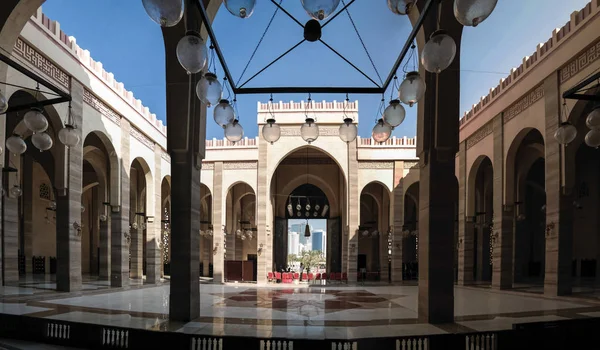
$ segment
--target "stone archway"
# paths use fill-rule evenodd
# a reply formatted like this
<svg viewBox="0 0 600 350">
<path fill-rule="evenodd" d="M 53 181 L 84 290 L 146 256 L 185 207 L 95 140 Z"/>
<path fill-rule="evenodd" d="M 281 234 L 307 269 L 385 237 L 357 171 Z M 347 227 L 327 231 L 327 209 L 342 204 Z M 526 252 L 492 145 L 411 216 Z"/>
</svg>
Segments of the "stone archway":
<svg viewBox="0 0 600 350">
<path fill-rule="evenodd" d="M 147 211 L 151 206 L 152 193 L 153 183 L 150 168 L 144 159 L 138 157 L 133 160 L 130 167 L 130 211 L 129 215 L 130 221 L 130 243 L 129 248 L 130 260 L 130 277 L 134 279 L 142 279 L 146 271 L 146 261 L 147 251 L 146 247 L 147 227 Z"/>
<path fill-rule="evenodd" d="M 201 199 L 200 214 L 200 241 L 199 245 L 200 253 L 200 277 L 212 277 L 212 272 L 213 254 L 211 250 L 213 245 L 212 240 L 214 228 L 213 225 L 213 204 L 212 195 L 209 188 L 203 183 L 200 186 Z"/>
<path fill-rule="evenodd" d="M 376 280 L 389 280 L 390 268 L 388 253 L 388 234 L 390 226 L 389 218 L 390 216 L 390 195 L 386 186 L 379 182 L 375 181 L 368 184 L 362 189 L 360 197 L 360 216 L 358 238 L 358 245 L 357 268 L 361 279 Z"/>
<path fill-rule="evenodd" d="M 244 182 L 237 182 L 229 187 L 226 193 L 224 231 L 228 233 L 225 237 L 224 250 L 225 281 L 239 281 L 248 282 L 257 280 L 258 254 L 258 234 L 256 222 L 256 194 L 250 185 Z"/>
<path fill-rule="evenodd" d="M 419 182 L 415 182 L 406 189 L 404 199 L 404 216 L 402 231 L 402 268 L 403 280 L 414 280 L 418 278 L 418 224 L 419 216 L 418 212 L 419 208 Z"/>
</svg>

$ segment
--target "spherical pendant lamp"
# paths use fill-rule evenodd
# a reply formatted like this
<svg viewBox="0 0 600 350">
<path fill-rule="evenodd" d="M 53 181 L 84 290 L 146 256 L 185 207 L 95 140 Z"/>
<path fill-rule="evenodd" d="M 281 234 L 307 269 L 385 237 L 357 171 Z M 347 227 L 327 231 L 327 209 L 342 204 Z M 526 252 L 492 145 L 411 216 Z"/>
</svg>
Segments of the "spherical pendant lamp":
<svg viewBox="0 0 600 350">
<path fill-rule="evenodd" d="M 453 61 L 456 54 L 456 44 L 453 38 L 449 36 L 445 30 L 438 30 L 433 32 L 429 40 L 425 45 L 421 54 L 421 62 L 426 70 L 433 73 L 439 73 L 450 66 Z"/>
<path fill-rule="evenodd" d="M 595 109 L 590 112 L 586 119 L 586 124 L 588 128 L 593 129 L 599 129 L 600 127 L 600 105 L 596 107 L 595 108 Z"/>
<path fill-rule="evenodd" d="M 314 119 L 310 117 L 306 116 L 305 122 L 301 127 L 301 136 L 303 140 L 310 144 L 311 143 L 315 141 L 319 136 L 319 128 Z"/>
<path fill-rule="evenodd" d="M 11 135 L 6 141 L 6 148 L 12 153 L 16 155 L 20 155 L 26 152 L 27 148 L 27 146 L 22 137 L 16 134 Z"/>
<path fill-rule="evenodd" d="M 65 124 L 65 127 L 59 131 L 58 136 L 60 142 L 64 145 L 68 147 L 73 147 L 77 145 L 80 141 L 80 137 L 77 133 L 74 126 L 69 124 Z"/>
<path fill-rule="evenodd" d="M 559 128 L 558 128 L 554 134 L 554 138 L 562 145 L 567 145 L 575 139 L 577 135 L 577 129 L 573 125 L 568 122 L 563 122 Z"/>
<path fill-rule="evenodd" d="M 36 108 L 32 108 L 32 109 L 25 113 L 24 118 L 23 116 L 23 121 L 26 127 L 30 130 L 35 133 L 40 133 L 46 131 L 48 127 L 48 121 L 40 109 Z"/>
<path fill-rule="evenodd" d="M 15 197 L 20 197 L 22 194 L 22 190 L 20 186 L 16 185 L 14 185 L 9 191 L 12 196 Z"/>
<path fill-rule="evenodd" d="M 213 115 L 214 117 L 214 121 L 220 126 L 224 128 L 229 124 L 233 122 L 235 118 L 234 110 L 227 99 L 222 99 L 219 104 L 215 106 Z"/>
<path fill-rule="evenodd" d="M 377 123 L 374 127 L 372 131 L 372 136 L 375 141 L 379 143 L 382 143 L 387 141 L 391 135 L 392 129 L 393 128 L 382 119 L 379 119 Z"/>
<path fill-rule="evenodd" d="M 357 135 L 357 128 L 356 124 L 353 123 L 353 119 L 351 118 L 345 118 L 344 123 L 340 125 L 339 130 L 339 136 L 342 141 L 347 142 L 347 143 L 352 142 L 356 139 Z M 320 209 L 315 209 L 318 210 Z"/>
<path fill-rule="evenodd" d="M 267 120 L 267 124 L 264 125 L 262 129 L 262 135 L 265 140 L 271 144 L 273 144 L 279 140 L 281 135 L 281 131 L 280 127 L 276 122 L 274 118 L 271 118 Z"/>
<path fill-rule="evenodd" d="M 322 20 L 326 18 L 334 12 L 338 6 L 341 0 L 301 0 L 302 5 L 306 12 L 313 18 L 317 20 Z"/>
<path fill-rule="evenodd" d="M 389 106 L 385 110 L 383 114 L 383 119 L 387 124 L 393 128 L 397 127 L 403 122 L 405 118 L 406 112 L 403 106 L 401 105 L 399 100 L 391 100 Z"/>
<path fill-rule="evenodd" d="M 172 27 L 179 23 L 183 16 L 184 12 L 184 4 L 183 0 L 142 0 L 142 3 L 149 17 L 158 24 L 163 27 Z"/>
<path fill-rule="evenodd" d="M 4 113 L 7 111 L 8 107 L 8 102 L 5 95 L 0 91 L 0 114 Z"/>
<path fill-rule="evenodd" d="M 242 18 L 247 18 L 251 16 L 254 10 L 256 4 L 256 0 L 224 0 L 225 6 L 230 13 L 237 17 Z"/>
<path fill-rule="evenodd" d="M 237 119 L 234 119 L 231 123 L 227 124 L 224 130 L 224 134 L 225 136 L 229 141 L 234 143 L 240 141 L 243 137 L 244 133 L 243 128 Z"/>
<path fill-rule="evenodd" d="M 176 49 L 177 58 L 184 69 L 190 74 L 195 74 L 200 72 L 206 65 L 208 58 L 208 51 L 204 42 L 201 38 L 198 33 L 189 30 L 184 37 L 180 39 Z"/>
<path fill-rule="evenodd" d="M 423 98 L 426 90 L 426 85 L 424 81 L 420 76 L 418 72 L 415 71 L 407 73 L 405 80 L 401 84 L 399 90 L 399 98 L 403 103 L 408 105 L 411 107 L 416 103 Z"/>
<path fill-rule="evenodd" d="M 454 14 L 456 18 L 462 25 L 475 27 L 482 22 L 492 13 L 496 6 L 498 0 L 454 0 Z"/>
<path fill-rule="evenodd" d="M 42 152 L 45 151 L 49 150 L 53 145 L 53 140 L 47 133 L 43 132 L 41 133 L 36 133 L 31 136 L 31 141 L 34 146 Z"/>
<path fill-rule="evenodd" d="M 221 99 L 222 95 L 222 87 L 215 74 L 211 73 L 206 73 L 197 84 L 196 88 L 196 92 L 199 99 L 210 107 L 218 104 Z"/>
<path fill-rule="evenodd" d="M 599 148 L 600 146 L 600 129 L 591 129 L 586 135 L 584 140 L 587 145 L 594 148 Z"/>
<path fill-rule="evenodd" d="M 416 1 L 414 0 L 387 0 L 388 7 L 394 14 L 401 15 L 407 15 L 410 11 L 410 10 Z"/>
</svg>

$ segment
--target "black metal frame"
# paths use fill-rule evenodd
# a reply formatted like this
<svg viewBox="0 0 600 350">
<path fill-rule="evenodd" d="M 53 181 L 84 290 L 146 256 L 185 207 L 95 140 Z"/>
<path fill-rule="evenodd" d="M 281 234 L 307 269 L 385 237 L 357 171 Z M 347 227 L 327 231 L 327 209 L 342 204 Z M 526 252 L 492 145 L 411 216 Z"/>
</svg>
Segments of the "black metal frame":
<svg viewBox="0 0 600 350">
<path fill-rule="evenodd" d="M 564 92 L 562 96 L 565 99 L 575 99 L 580 100 L 595 101 L 600 102 L 600 95 L 594 94 L 587 94 L 581 92 L 591 89 L 585 87 L 587 86 L 595 81 L 599 81 L 599 83 L 592 88 L 599 87 L 600 85 L 600 70 L 587 78 L 580 82 L 570 89 Z"/>
<path fill-rule="evenodd" d="M 203 22 L 220 63 L 233 93 L 237 95 L 250 94 L 297 93 L 333 93 L 376 94 L 381 95 L 385 93 L 389 86 L 393 81 L 397 71 L 413 43 L 416 37 L 432 7 L 442 0 L 427 0 L 417 21 L 407 39 L 392 69 L 388 75 L 383 85 L 379 85 L 371 78 L 342 55 L 330 46 L 320 39 L 318 40 L 347 63 L 373 83 L 375 87 L 314 87 L 307 86 L 297 87 L 243 87 L 249 82 L 268 68 L 292 51 L 306 40 L 303 39 L 267 65 L 239 86 L 235 82 L 222 52 L 202 0 L 193 0 L 196 4 Z M 304 28 L 304 25 L 274 0 L 270 0 L 275 6 L 299 25 Z M 322 25 L 323 28 L 357 0 L 351 0 L 339 11 L 337 12 Z"/>
<path fill-rule="evenodd" d="M 17 112 L 30 109 L 34 107 L 42 107 L 66 102 L 70 102 L 72 98 L 70 94 L 55 86 L 19 63 L 13 60 L 8 56 L 1 52 L 0 53 L 0 60 L 29 78 L 41 85 L 47 88 L 57 95 L 58 97 L 50 99 L 33 102 L 20 105 L 11 105 L 5 113 Z"/>
</svg>

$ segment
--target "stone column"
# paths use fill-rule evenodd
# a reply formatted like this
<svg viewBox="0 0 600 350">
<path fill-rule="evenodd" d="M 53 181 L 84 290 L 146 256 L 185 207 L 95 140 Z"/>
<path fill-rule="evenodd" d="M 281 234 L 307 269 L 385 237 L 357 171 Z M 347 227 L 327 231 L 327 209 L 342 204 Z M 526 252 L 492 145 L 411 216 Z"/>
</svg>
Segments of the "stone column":
<svg viewBox="0 0 600 350">
<path fill-rule="evenodd" d="M 136 169 L 127 164 L 124 164 L 125 167 L 130 166 L 130 202 L 129 221 L 131 224 L 135 223 L 138 228 L 130 228 L 130 234 L 129 257 L 129 277 L 133 279 L 143 279 L 143 230 L 142 225 L 144 221 L 140 215 L 139 217 L 136 213 L 145 211 L 143 209 L 144 206 L 143 199 L 139 197 L 139 177 L 142 176 L 143 183 L 145 183 L 144 173 L 140 175 Z"/>
<path fill-rule="evenodd" d="M 389 262 L 388 257 L 388 232 L 390 225 L 390 207 L 391 209 L 390 200 L 390 194 L 384 193 L 382 200 L 382 212 L 380 216 L 381 220 L 378 228 L 379 234 L 377 238 L 378 242 L 379 254 L 380 276 L 381 281 L 388 281 Z"/>
<path fill-rule="evenodd" d="M 473 268 L 474 258 L 473 254 L 474 230 L 474 219 L 470 214 L 468 208 L 468 199 L 469 193 L 468 182 L 466 164 L 466 141 L 459 143 L 458 160 L 458 183 L 459 188 L 458 201 L 458 218 L 459 222 L 458 241 L 458 285 L 467 285 L 473 283 Z"/>
<path fill-rule="evenodd" d="M 573 197 L 570 189 L 564 189 L 564 148 L 557 142 L 553 136 L 560 123 L 560 92 L 557 73 L 549 77 L 543 82 L 545 106 L 545 153 L 546 221 L 545 267 L 544 294 L 552 296 L 566 295 L 571 294 L 571 272 L 573 239 L 572 235 L 573 219 Z"/>
<path fill-rule="evenodd" d="M 257 283 L 262 284 L 267 283 L 267 273 L 273 270 L 273 238 L 275 234 L 275 229 L 271 215 L 269 215 L 268 210 L 270 208 L 269 191 L 269 180 L 267 175 L 268 151 L 269 144 L 261 138 L 259 138 L 258 145 L 258 158 L 256 203 L 257 214 L 256 219 L 257 231 L 257 248 L 263 243 L 262 253 L 258 256 L 257 269 Z"/>
<path fill-rule="evenodd" d="M 128 287 L 130 282 L 129 279 L 129 247 L 128 238 L 131 234 L 129 230 L 130 192 L 130 181 L 129 177 L 130 169 L 130 133 L 131 127 L 128 121 L 123 118 L 120 120 L 121 134 L 121 155 L 120 168 L 117 173 L 119 188 L 113 189 L 112 187 L 110 191 L 120 191 L 120 207 L 112 203 L 111 212 L 111 230 L 110 234 L 111 254 L 111 287 Z"/>
<path fill-rule="evenodd" d="M 235 194 L 235 190 L 232 190 L 232 195 L 225 194 L 225 208 L 224 212 L 225 220 L 224 224 L 225 224 L 227 229 L 228 235 L 224 237 L 226 241 L 227 246 L 227 250 L 225 254 L 225 260 L 236 260 L 236 237 L 235 232 L 239 225 L 236 219 L 236 210 L 238 205 L 234 205 L 233 202 Z"/>
<path fill-rule="evenodd" d="M 9 194 L 3 196 L 3 216 L 4 223 L 3 227 L 4 243 L 3 251 L 4 277 L 4 285 L 19 282 L 18 267 L 18 240 L 19 222 L 18 199 Z M 8 175 L 9 185 L 7 188 L 11 188 L 16 183 L 9 180 L 13 176 Z"/>
<path fill-rule="evenodd" d="M 155 168 L 153 180 L 154 184 L 147 184 L 147 186 L 154 186 L 154 197 L 152 201 L 154 207 L 152 211 L 147 207 L 147 211 L 155 215 L 148 218 L 146 237 L 146 282 L 154 284 L 160 282 L 162 264 L 161 257 L 160 243 L 162 231 L 162 180 L 161 176 L 162 172 L 162 149 L 159 144 L 155 144 L 154 148 L 155 158 Z"/>
<path fill-rule="evenodd" d="M 99 270 L 99 279 L 109 279 L 110 277 L 111 266 L 110 255 L 111 250 L 110 249 L 111 223 L 108 215 L 106 221 L 100 220 L 99 225 L 99 249 L 100 247 L 99 256 L 100 263 Z M 105 207 L 102 205 L 100 208 L 100 215 L 106 215 L 105 211 Z"/>
<path fill-rule="evenodd" d="M 214 162 L 213 181 L 213 229 L 212 246 L 209 248 L 210 254 L 213 254 L 213 281 L 216 283 L 224 283 L 224 234 L 223 236 L 224 215 L 225 203 L 223 189 L 223 162 Z"/>
<path fill-rule="evenodd" d="M 56 238 L 57 254 L 57 290 L 67 292 L 78 291 L 82 289 L 81 259 L 81 230 L 74 229 L 74 223 L 81 225 L 82 221 L 81 214 L 81 204 L 83 171 L 83 147 L 82 128 L 80 127 L 74 130 L 79 134 L 81 140 L 77 146 L 69 148 L 65 148 L 64 167 L 56 173 L 64 177 L 64 188 L 60 189 L 57 201 L 57 213 L 56 217 L 57 225 Z M 82 126 L 83 100 L 83 86 L 75 80 L 71 80 L 71 88 L 72 102 L 71 114 L 74 125 Z M 55 147 L 64 147 L 57 144 Z"/>
<path fill-rule="evenodd" d="M 360 214 L 359 210 L 360 202 L 360 190 L 358 186 L 358 171 L 357 148 L 356 142 L 348 143 L 348 183 L 349 191 L 348 195 L 349 211 L 349 230 L 347 238 L 348 242 L 347 253 L 347 264 L 348 282 L 357 282 L 357 262 L 359 238 L 359 234 Z"/>
<path fill-rule="evenodd" d="M 404 161 L 396 161 L 394 164 L 394 188 L 392 193 L 393 199 L 393 229 L 391 270 L 392 282 L 401 282 L 403 279 L 403 237 L 404 213 L 404 192 L 403 185 L 404 165 Z"/>
<path fill-rule="evenodd" d="M 512 288 L 513 272 L 512 258 L 513 250 L 513 229 L 514 207 L 512 203 L 504 203 L 504 183 L 504 147 L 503 122 L 502 113 L 493 119 L 493 170 L 493 211 L 494 215 L 493 222 L 492 242 L 493 246 L 493 256 L 492 287 L 499 289 L 507 289 Z"/>
<path fill-rule="evenodd" d="M 22 157 L 23 164 L 22 171 L 22 194 L 21 199 L 23 202 L 22 209 L 23 207 L 23 241 L 20 245 L 19 249 L 22 249 L 21 254 L 25 255 L 26 276 L 31 277 L 33 272 L 33 263 L 32 259 L 33 255 L 33 198 L 34 194 L 33 183 L 33 158 L 29 157 Z"/>
</svg>

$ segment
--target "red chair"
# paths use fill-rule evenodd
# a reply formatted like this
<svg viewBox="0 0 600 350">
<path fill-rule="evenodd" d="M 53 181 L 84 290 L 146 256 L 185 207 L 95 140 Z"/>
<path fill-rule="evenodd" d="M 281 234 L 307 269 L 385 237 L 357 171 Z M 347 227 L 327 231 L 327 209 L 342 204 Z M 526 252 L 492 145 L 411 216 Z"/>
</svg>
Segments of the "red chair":
<svg viewBox="0 0 600 350">
<path fill-rule="evenodd" d="M 314 277 L 313 273 L 308 273 L 308 283 L 314 282 Z"/>
<path fill-rule="evenodd" d="M 325 282 L 326 284 L 327 278 L 327 273 L 322 273 L 321 278 L 322 282 Z"/>
<path fill-rule="evenodd" d="M 268 282 L 272 282 L 274 278 L 274 276 L 272 272 L 268 272 Z"/>
<path fill-rule="evenodd" d="M 347 284 L 348 282 L 348 278 L 347 273 L 342 273 L 341 278 L 341 280 Z"/>
<path fill-rule="evenodd" d="M 282 276 L 281 272 L 275 272 L 275 280 L 278 281 L 282 281 Z"/>
<path fill-rule="evenodd" d="M 293 279 L 296 280 L 298 280 L 300 276 L 299 273 L 294 273 L 293 275 Z"/>
<path fill-rule="evenodd" d="M 315 282 L 317 281 L 321 282 L 321 273 L 317 273 L 315 277 Z"/>
<path fill-rule="evenodd" d="M 307 273 L 302 273 L 302 281 L 307 281 L 308 277 Z"/>
</svg>

